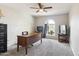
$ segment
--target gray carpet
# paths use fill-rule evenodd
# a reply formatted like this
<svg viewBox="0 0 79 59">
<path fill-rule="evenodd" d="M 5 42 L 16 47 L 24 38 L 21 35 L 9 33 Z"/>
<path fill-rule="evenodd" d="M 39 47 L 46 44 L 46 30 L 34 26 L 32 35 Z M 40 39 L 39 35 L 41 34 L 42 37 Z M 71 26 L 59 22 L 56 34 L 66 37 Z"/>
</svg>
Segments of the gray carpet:
<svg viewBox="0 0 79 59">
<path fill-rule="evenodd" d="M 60 44 L 57 40 L 49 39 L 43 39 L 43 41 L 41 45 L 40 41 L 36 42 L 32 48 L 32 46 L 28 48 L 28 54 L 26 55 L 25 52 L 24 48 L 20 48 L 20 51 L 18 53 L 16 50 L 16 48 L 15 48 L 11 50 L 10 50 L 6 53 L 1 54 L 1 56 L 69 56 L 73 56 L 73 54 L 71 48 L 70 49 L 69 44 L 61 43 Z"/>
</svg>

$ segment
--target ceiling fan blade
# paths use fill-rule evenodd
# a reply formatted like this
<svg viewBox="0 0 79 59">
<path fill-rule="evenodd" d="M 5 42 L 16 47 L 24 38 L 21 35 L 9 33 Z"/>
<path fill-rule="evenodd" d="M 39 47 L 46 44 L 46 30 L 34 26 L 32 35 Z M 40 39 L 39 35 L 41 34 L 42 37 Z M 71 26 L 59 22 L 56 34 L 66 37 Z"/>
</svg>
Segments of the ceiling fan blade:
<svg viewBox="0 0 79 59">
<path fill-rule="evenodd" d="M 38 13 L 40 11 L 38 10 L 35 12 Z"/>
<path fill-rule="evenodd" d="M 31 7 L 29 8 L 36 9 L 40 9 L 36 7 Z"/>
<path fill-rule="evenodd" d="M 43 7 L 41 3 L 38 3 L 39 8 L 42 9 L 42 7 Z"/>
<path fill-rule="evenodd" d="M 45 7 L 42 9 L 51 9 L 53 7 Z"/>
</svg>

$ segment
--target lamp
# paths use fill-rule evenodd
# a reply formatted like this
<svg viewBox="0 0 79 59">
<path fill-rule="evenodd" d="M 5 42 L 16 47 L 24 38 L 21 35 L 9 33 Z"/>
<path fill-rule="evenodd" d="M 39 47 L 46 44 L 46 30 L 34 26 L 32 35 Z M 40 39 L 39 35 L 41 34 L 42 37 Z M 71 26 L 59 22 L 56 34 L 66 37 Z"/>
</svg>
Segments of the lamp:
<svg viewBox="0 0 79 59">
<path fill-rule="evenodd" d="M 2 17 L 3 16 L 2 11 L 0 8 L 0 17 Z"/>
</svg>

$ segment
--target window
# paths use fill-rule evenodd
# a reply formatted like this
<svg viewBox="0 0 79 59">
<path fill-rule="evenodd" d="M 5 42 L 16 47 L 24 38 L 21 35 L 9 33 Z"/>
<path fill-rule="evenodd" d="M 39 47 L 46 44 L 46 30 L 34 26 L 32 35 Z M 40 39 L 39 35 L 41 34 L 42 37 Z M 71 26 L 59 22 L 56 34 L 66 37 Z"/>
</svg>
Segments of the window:
<svg viewBox="0 0 79 59">
<path fill-rule="evenodd" d="M 47 31 L 47 35 L 51 36 L 55 36 L 55 21 L 53 20 L 48 20 L 47 22 L 48 26 L 47 30 L 48 29 Z"/>
</svg>

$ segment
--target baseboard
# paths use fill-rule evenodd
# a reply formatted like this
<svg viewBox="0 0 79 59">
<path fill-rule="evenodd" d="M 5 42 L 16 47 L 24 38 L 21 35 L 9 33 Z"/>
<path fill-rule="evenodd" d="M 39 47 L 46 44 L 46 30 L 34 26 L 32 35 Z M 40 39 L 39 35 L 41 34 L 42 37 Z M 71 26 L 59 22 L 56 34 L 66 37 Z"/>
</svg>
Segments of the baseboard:
<svg viewBox="0 0 79 59">
<path fill-rule="evenodd" d="M 9 46 L 8 45 L 8 50 L 10 50 L 16 48 L 16 43 L 13 44 Z"/>
<path fill-rule="evenodd" d="M 75 54 L 77 53 L 75 53 L 73 48 L 71 46 L 72 53 L 73 51 L 74 56 L 79 56 Z"/>
</svg>

